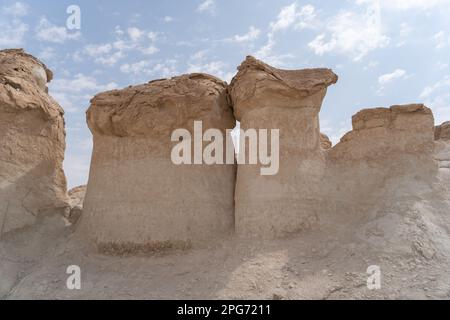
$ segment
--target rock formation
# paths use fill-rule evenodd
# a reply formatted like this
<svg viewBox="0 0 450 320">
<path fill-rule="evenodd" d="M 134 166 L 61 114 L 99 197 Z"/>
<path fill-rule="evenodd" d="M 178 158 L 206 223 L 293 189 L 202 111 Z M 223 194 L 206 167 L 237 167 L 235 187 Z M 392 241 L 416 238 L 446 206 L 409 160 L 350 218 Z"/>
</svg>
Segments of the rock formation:
<svg viewBox="0 0 450 320">
<path fill-rule="evenodd" d="M 450 121 L 447 121 L 440 125 L 435 127 L 435 139 L 438 140 L 450 140 Z"/>
<path fill-rule="evenodd" d="M 87 186 L 83 185 L 84 186 L 80 186 L 73 188 L 68 191 L 69 201 L 69 205 L 70 211 L 68 210 L 65 217 L 67 220 L 67 225 L 70 225 L 76 223 L 82 215 L 84 199 L 85 197 Z"/>
<path fill-rule="evenodd" d="M 32 224 L 39 215 L 54 209 L 67 207 L 66 181 L 62 168 L 65 146 L 65 134 L 63 114 L 63 110 L 47 93 L 46 83 L 52 80 L 52 73 L 44 64 L 22 50 L 16 49 L 0 50 L 0 234 Z"/>
<path fill-rule="evenodd" d="M 353 130 L 345 135 L 338 144 L 327 152 L 327 174 L 324 180 L 323 197 L 327 199 L 323 206 L 323 210 L 335 216 L 341 215 L 341 219 L 348 219 L 348 215 L 368 214 L 374 210 L 380 212 L 394 208 L 399 212 L 407 211 L 406 207 L 414 204 L 416 199 L 423 197 L 431 191 L 437 167 L 433 158 L 434 148 L 434 121 L 432 111 L 421 104 L 388 107 L 362 110 L 352 117 Z"/>
<path fill-rule="evenodd" d="M 235 180 L 235 165 L 175 165 L 171 159 L 171 150 L 176 143 L 171 142 L 171 135 L 175 129 L 183 128 L 193 133 L 194 121 L 202 121 L 203 130 L 218 128 L 225 134 L 225 130 L 234 128 L 235 120 L 228 102 L 226 84 L 214 77 L 203 74 L 190 74 L 170 79 L 158 80 L 142 85 L 102 93 L 93 98 L 87 114 L 87 121 L 95 140 L 88 186 L 81 225 L 88 227 L 88 234 L 102 251 L 116 253 L 132 251 L 150 251 L 167 247 L 184 247 L 193 241 L 216 238 L 233 230 L 233 199 Z"/>
<path fill-rule="evenodd" d="M 320 143 L 323 150 L 327 150 L 331 148 L 332 147 L 332 143 L 327 135 L 326 135 L 322 133 L 320 139 Z"/>
<path fill-rule="evenodd" d="M 437 161 L 439 169 L 439 179 L 442 180 L 442 185 L 446 186 L 443 192 L 450 197 L 450 122 L 445 122 L 439 126 L 435 127 L 435 133 L 436 145 L 435 160 Z"/>
<path fill-rule="evenodd" d="M 337 82 L 338 77 L 329 69 L 310 69 L 291 71 L 276 69 L 252 57 L 248 57 L 240 66 L 238 73 L 232 81 L 230 93 L 236 118 L 241 124 L 241 129 L 279 129 L 279 145 L 280 155 L 279 172 L 272 176 L 262 176 L 258 165 L 239 165 L 238 170 L 235 201 L 235 216 L 237 233 L 244 236 L 271 237 L 285 235 L 299 231 L 317 222 L 319 194 L 322 187 L 321 182 L 325 169 L 325 161 L 324 152 L 320 145 L 327 146 L 320 132 L 318 115 L 328 87 Z M 244 153 L 244 147 L 239 151 Z"/>
</svg>

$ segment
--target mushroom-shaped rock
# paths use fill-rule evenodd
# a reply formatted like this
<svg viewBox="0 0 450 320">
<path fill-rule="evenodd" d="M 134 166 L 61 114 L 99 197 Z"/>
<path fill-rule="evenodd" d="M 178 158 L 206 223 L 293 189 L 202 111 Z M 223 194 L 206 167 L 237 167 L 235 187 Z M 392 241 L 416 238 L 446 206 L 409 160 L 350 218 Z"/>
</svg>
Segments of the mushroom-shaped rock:
<svg viewBox="0 0 450 320">
<path fill-rule="evenodd" d="M 261 175 L 260 165 L 239 164 L 235 197 L 236 229 L 239 234 L 244 236 L 270 238 L 282 236 L 307 228 L 317 221 L 318 213 L 315 203 L 320 200 L 318 197 L 325 164 L 324 151 L 321 147 L 321 137 L 318 115 L 328 87 L 337 82 L 338 77 L 329 69 L 282 70 L 274 68 L 252 57 L 248 57 L 238 69 L 239 73 L 232 79 L 230 92 L 235 115 L 241 124 L 241 135 L 248 129 L 279 129 L 279 171 L 273 175 Z M 241 138 L 240 153 L 248 154 L 248 144 L 243 144 Z M 269 149 L 276 150 L 269 142 Z"/>
<path fill-rule="evenodd" d="M 172 142 L 172 133 L 178 129 L 186 129 L 190 136 L 183 136 L 182 141 L 191 144 L 194 139 L 194 121 L 202 121 L 203 132 L 211 128 L 219 129 L 226 136 L 227 131 L 234 128 L 235 122 L 228 100 L 226 83 L 206 74 L 192 74 L 168 79 L 154 81 L 150 83 L 102 93 L 94 97 L 87 113 L 87 121 L 94 138 L 94 146 L 89 181 L 83 209 L 82 225 L 88 228 L 89 235 L 102 252 L 119 253 L 131 251 L 149 251 L 170 247 L 185 247 L 193 242 L 215 238 L 231 231 L 233 227 L 233 199 L 235 180 L 235 165 L 177 164 L 171 157 L 173 149 L 180 141 Z"/>
<path fill-rule="evenodd" d="M 63 114 L 63 110 L 47 93 L 47 82 L 51 80 L 53 74 L 43 63 L 20 49 L 0 50 L 0 235 L 12 230 L 32 224 L 39 215 L 53 210 L 67 207 L 66 181 L 62 166 L 65 148 L 65 134 Z"/>
</svg>

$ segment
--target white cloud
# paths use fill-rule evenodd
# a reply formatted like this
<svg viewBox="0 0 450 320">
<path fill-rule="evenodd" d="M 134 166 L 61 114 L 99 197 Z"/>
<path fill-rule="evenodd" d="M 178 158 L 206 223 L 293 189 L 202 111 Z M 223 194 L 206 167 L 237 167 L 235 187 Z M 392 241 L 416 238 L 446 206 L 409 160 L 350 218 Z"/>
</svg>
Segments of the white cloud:
<svg viewBox="0 0 450 320">
<path fill-rule="evenodd" d="M 450 120 L 450 76 L 447 76 L 433 84 L 428 86 L 424 88 L 419 97 L 421 99 L 423 99 L 426 105 L 433 109 L 434 114 L 435 118 L 437 124 Z"/>
<path fill-rule="evenodd" d="M 50 42 L 55 43 L 63 43 L 69 40 L 77 40 L 81 37 L 81 33 L 79 31 L 75 32 L 70 32 L 64 27 L 59 27 L 53 24 L 45 18 L 41 18 L 36 31 L 36 35 L 38 40 Z"/>
<path fill-rule="evenodd" d="M 450 89 L 450 76 L 447 76 L 447 77 L 441 80 L 430 86 L 428 86 L 424 89 L 420 95 L 420 98 L 428 98 L 434 94 L 437 91 L 441 89 Z"/>
<path fill-rule="evenodd" d="M 15 2 L 15 3 L 9 6 L 4 6 L 2 9 L 2 13 L 6 15 L 9 15 L 17 17 L 21 17 L 26 16 L 29 12 L 29 7 L 27 4 L 20 2 Z"/>
<path fill-rule="evenodd" d="M 156 47 L 152 45 L 146 48 L 142 48 L 141 51 L 143 54 L 148 55 L 152 55 L 160 51 L 159 50 L 157 47 Z"/>
<path fill-rule="evenodd" d="M 190 73 L 205 73 L 210 74 L 226 81 L 230 82 L 235 73 L 229 71 L 229 66 L 222 61 L 212 61 L 210 62 L 193 64 L 189 64 L 188 70 L 185 72 Z"/>
<path fill-rule="evenodd" d="M 436 45 L 436 49 L 440 49 L 450 44 L 450 36 L 447 35 L 446 32 L 445 32 L 441 30 L 435 34 L 434 33 L 433 40 L 435 41 Z"/>
<path fill-rule="evenodd" d="M 448 4 L 448 0 L 356 0 L 356 3 L 363 4 L 367 3 L 371 4 L 375 3 L 380 4 L 383 9 L 394 10 L 408 10 L 413 9 L 424 10 L 433 8 L 444 4 Z"/>
<path fill-rule="evenodd" d="M 288 6 L 282 8 L 278 15 L 277 20 L 270 24 L 271 33 L 274 33 L 278 31 L 285 30 L 293 26 L 296 28 L 302 29 L 307 27 L 312 24 L 316 16 L 315 13 L 315 8 L 311 5 L 306 5 L 300 8 L 296 2 Z"/>
<path fill-rule="evenodd" d="M 16 19 L 12 21 L 0 21 L 0 48 L 4 48 L 19 47 L 23 45 L 25 36 L 29 29 L 28 25 Z"/>
<path fill-rule="evenodd" d="M 449 64 L 445 62 L 439 61 L 435 63 L 435 65 L 438 70 L 443 70 L 449 67 Z"/>
<path fill-rule="evenodd" d="M 117 83 L 111 82 L 105 85 L 99 84 L 95 78 L 90 76 L 86 76 L 80 73 L 75 75 L 75 77 L 66 79 L 55 79 L 52 81 L 50 86 L 52 90 L 57 91 L 67 91 L 75 93 L 88 92 L 96 92 L 110 90 L 117 88 Z"/>
<path fill-rule="evenodd" d="M 380 8 L 376 5 L 370 5 L 364 15 L 350 11 L 344 11 L 336 15 L 326 27 L 326 32 L 320 34 L 312 41 L 307 45 L 318 55 L 322 55 L 326 53 L 333 52 L 348 55 L 355 61 L 360 60 L 373 50 L 384 47 L 388 44 L 390 39 L 384 34 L 381 21 Z"/>
<path fill-rule="evenodd" d="M 378 67 L 380 63 L 377 61 L 371 60 L 373 61 L 369 61 L 369 63 L 362 69 L 367 70 L 369 70 L 377 67 L 377 65 Z"/>
<path fill-rule="evenodd" d="M 163 18 L 164 22 L 169 23 L 174 21 L 174 18 L 170 16 L 166 16 Z"/>
<path fill-rule="evenodd" d="M 112 50 L 113 46 L 111 44 L 107 43 L 107 44 L 87 45 L 84 49 L 85 53 L 89 54 L 88 55 L 93 57 L 108 53 Z"/>
<path fill-rule="evenodd" d="M 192 54 L 190 58 L 193 60 L 199 60 L 205 58 L 205 57 L 208 52 L 208 50 L 201 50 L 199 51 L 198 51 L 193 54 Z"/>
<path fill-rule="evenodd" d="M 95 62 L 103 65 L 112 66 L 114 65 L 126 55 L 121 51 L 117 51 L 110 55 L 107 55 L 99 57 L 95 59 Z"/>
<path fill-rule="evenodd" d="M 39 59 L 45 62 L 47 62 L 55 58 L 56 56 L 55 50 L 51 47 L 45 47 L 38 55 Z"/>
<path fill-rule="evenodd" d="M 50 93 L 67 112 L 79 112 L 81 107 L 87 107 L 90 98 L 95 94 L 99 92 L 115 89 L 118 87 L 116 83 L 112 82 L 105 84 L 100 84 L 94 77 L 85 75 L 80 73 L 75 75 L 74 77 L 66 78 L 57 78 L 50 82 L 49 87 Z"/>
<path fill-rule="evenodd" d="M 259 38 L 261 31 L 253 26 L 250 26 L 249 30 L 246 34 L 240 35 L 235 35 L 231 40 L 238 43 L 248 42 L 253 41 Z"/>
<path fill-rule="evenodd" d="M 29 13 L 29 6 L 21 2 L 16 2 L 9 6 L 5 6 L 1 7 L 0 16 L 0 49 L 6 48 L 19 47 L 23 46 L 25 37 L 30 27 L 20 19 L 25 16 Z"/>
<path fill-rule="evenodd" d="M 147 33 L 147 38 L 151 40 L 152 42 L 156 41 L 158 37 L 158 33 L 156 32 L 151 31 Z"/>
<path fill-rule="evenodd" d="M 96 63 L 109 66 L 113 66 L 114 65 L 127 56 L 127 52 L 135 50 L 144 55 L 152 55 L 160 51 L 154 44 L 159 36 L 158 32 L 144 30 L 134 27 L 128 28 L 125 33 L 120 26 L 115 26 L 114 33 L 116 38 L 112 43 L 90 44 L 84 47 L 83 52 L 86 55 L 94 59 Z"/>
<path fill-rule="evenodd" d="M 120 69 L 122 73 L 134 75 L 139 77 L 139 79 L 151 77 L 161 77 L 166 78 L 174 76 L 178 74 L 177 65 L 177 61 L 173 59 L 168 59 L 164 61 L 156 62 L 146 60 L 142 60 L 135 63 L 128 63 L 121 65 Z"/>
<path fill-rule="evenodd" d="M 215 13 L 216 9 L 216 5 L 215 0 L 205 0 L 201 2 L 197 8 L 197 12 L 204 13 L 202 12 L 207 12 L 212 14 Z"/>
<path fill-rule="evenodd" d="M 272 53 L 276 43 L 275 37 L 278 32 L 290 29 L 299 30 L 307 28 L 315 28 L 317 25 L 315 9 L 312 5 L 306 5 L 301 7 L 295 2 L 290 5 L 281 8 L 276 20 L 271 22 L 269 26 L 269 31 L 267 35 L 268 40 L 265 45 L 258 50 L 255 54 L 256 57 L 265 61 L 275 66 L 282 66 L 284 63 L 284 59 L 292 57 L 292 55 L 288 54 L 279 55 Z"/>
<path fill-rule="evenodd" d="M 138 41 L 143 37 L 145 33 L 144 31 L 139 29 L 135 27 L 132 27 L 127 29 L 127 32 L 132 41 Z"/>
<path fill-rule="evenodd" d="M 381 85 L 385 85 L 391 82 L 396 79 L 403 78 L 406 76 L 406 71 L 402 69 L 397 69 L 391 73 L 384 74 L 379 77 L 378 80 L 379 84 Z"/>
<path fill-rule="evenodd" d="M 397 69 L 393 71 L 393 72 L 381 75 L 378 79 L 379 87 L 376 93 L 376 94 L 381 96 L 384 94 L 385 86 L 394 81 L 400 79 L 405 79 L 409 77 L 406 71 L 402 69 Z"/>
</svg>

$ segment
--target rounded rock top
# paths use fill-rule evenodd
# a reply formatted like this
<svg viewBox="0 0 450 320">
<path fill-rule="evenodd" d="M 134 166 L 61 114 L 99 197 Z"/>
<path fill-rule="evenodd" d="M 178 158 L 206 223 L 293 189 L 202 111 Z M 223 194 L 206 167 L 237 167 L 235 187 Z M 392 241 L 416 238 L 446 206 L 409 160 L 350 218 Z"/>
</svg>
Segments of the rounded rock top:
<svg viewBox="0 0 450 320">
<path fill-rule="evenodd" d="M 249 55 L 244 62 L 238 68 L 238 73 L 233 79 L 230 85 L 230 91 L 235 113 L 238 119 L 241 117 L 244 110 L 255 108 L 274 107 L 302 107 L 298 103 L 306 98 L 326 89 L 330 85 L 334 84 L 338 81 L 338 77 L 331 69 L 321 68 L 294 70 L 285 70 L 275 68 Z"/>
<path fill-rule="evenodd" d="M 141 136 L 167 134 L 175 129 L 190 126 L 195 121 L 203 121 L 207 123 L 213 123 L 219 128 L 234 128 L 235 124 L 229 102 L 226 83 L 215 77 L 201 73 L 193 73 L 167 79 L 153 80 L 148 83 L 129 87 L 123 89 L 104 92 L 97 95 L 91 100 L 91 105 L 87 112 L 87 122 L 92 132 L 97 134 L 123 137 L 130 136 Z"/>
</svg>

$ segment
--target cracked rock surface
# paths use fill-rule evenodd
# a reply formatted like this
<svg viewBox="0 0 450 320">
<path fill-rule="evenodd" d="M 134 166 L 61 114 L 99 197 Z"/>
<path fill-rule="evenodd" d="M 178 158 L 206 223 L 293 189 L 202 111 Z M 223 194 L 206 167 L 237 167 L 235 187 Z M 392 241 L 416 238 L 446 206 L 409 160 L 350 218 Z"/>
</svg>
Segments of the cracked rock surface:
<svg viewBox="0 0 450 320">
<path fill-rule="evenodd" d="M 0 50 L 0 237 L 12 230 L 19 229 L 33 224 L 38 216 L 54 209 L 67 207 L 66 180 L 62 167 L 65 147 L 65 134 L 63 114 L 63 110 L 48 93 L 47 84 L 52 78 L 52 73 L 43 63 L 19 49 Z"/>
</svg>

